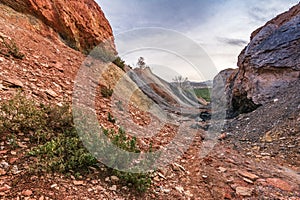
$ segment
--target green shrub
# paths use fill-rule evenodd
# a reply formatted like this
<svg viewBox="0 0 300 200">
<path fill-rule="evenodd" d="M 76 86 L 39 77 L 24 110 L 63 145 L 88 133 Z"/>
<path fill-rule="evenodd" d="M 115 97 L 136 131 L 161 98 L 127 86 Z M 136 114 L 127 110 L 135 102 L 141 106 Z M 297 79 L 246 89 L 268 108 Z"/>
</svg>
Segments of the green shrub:
<svg viewBox="0 0 300 200">
<path fill-rule="evenodd" d="M 119 127 L 118 134 L 113 137 L 113 144 L 114 144 L 120 148 L 126 151 L 133 152 L 137 153 L 140 152 L 140 151 L 138 147 L 137 148 L 136 137 L 132 137 L 131 139 L 127 137 L 124 129 Z"/>
<path fill-rule="evenodd" d="M 142 192 L 146 192 L 151 185 L 152 182 L 149 173 L 137 173 L 125 172 L 114 170 L 113 173 L 120 178 L 121 181 L 130 186 L 139 192 L 144 193 Z"/>
<path fill-rule="evenodd" d="M 136 138 L 136 137 L 129 138 L 128 135 L 127 137 L 125 131 L 121 126 L 116 134 L 113 129 L 107 129 L 103 128 L 103 133 L 110 138 L 112 143 L 118 147 L 126 151 L 132 152 L 136 152 L 136 153 L 140 152 L 139 148 L 137 147 Z"/>
<path fill-rule="evenodd" d="M 50 106 L 36 103 L 32 100 L 27 99 L 25 96 L 20 93 L 19 92 L 16 96 L 9 100 L 0 104 L 0 131 L 3 133 L 8 133 L 17 135 L 18 133 L 22 133 L 30 138 L 32 143 L 42 144 L 49 140 L 53 137 L 65 132 L 69 132 L 73 129 L 73 121 L 72 116 L 69 105 L 66 104 L 60 107 L 58 106 Z"/>
<path fill-rule="evenodd" d="M 114 169 L 111 169 L 112 173 L 120 178 L 121 181 L 126 184 L 130 186 L 139 192 L 145 192 L 151 185 L 151 181 L 150 174 L 148 173 L 136 173 L 119 171 Z M 110 138 L 112 143 L 118 147 L 128 152 L 132 152 L 139 153 L 140 151 L 137 145 L 135 137 L 130 138 L 126 136 L 126 134 L 123 128 L 119 128 L 117 134 L 112 128 L 111 130 L 105 129 L 103 129 L 103 133 Z M 123 163 L 128 164 L 129 160 L 124 160 L 125 159 L 124 157 L 120 158 L 119 155 L 113 155 L 109 154 L 111 160 L 117 159 L 115 160 L 122 159 Z"/>
<path fill-rule="evenodd" d="M 86 149 L 79 138 L 76 134 L 72 135 L 72 133 L 70 136 L 66 135 L 61 135 L 52 139 L 44 144 L 37 147 L 30 152 L 30 155 L 38 156 L 40 161 L 43 168 L 50 170 L 54 172 L 68 172 L 72 171 L 76 172 L 85 171 L 87 170 L 89 166 L 93 166 L 97 163 L 97 159 L 94 158 Z"/>
<path fill-rule="evenodd" d="M 9 141 L 12 147 L 15 147 L 18 133 L 23 133 L 26 137 L 30 137 L 32 143 L 41 144 L 29 153 L 38 157 L 42 166 L 46 169 L 50 169 L 53 171 L 65 172 L 71 170 L 77 171 L 79 169 L 95 164 L 97 160 L 93 157 L 88 152 L 84 147 L 77 134 L 74 126 L 71 111 L 69 105 L 57 106 L 47 106 L 42 104 L 38 104 L 33 101 L 28 99 L 19 92 L 14 98 L 0 104 L 0 129 L 1 133 L 9 133 Z"/>
<path fill-rule="evenodd" d="M 39 133 L 48 132 L 47 121 L 48 115 L 44 112 L 44 108 L 30 100 L 26 99 L 27 98 L 23 96 L 19 92 L 15 97 L 5 102 L 2 102 L 0 106 L 0 132 L 5 133 L 17 134 L 22 132 L 27 135 L 32 135 L 32 133 Z"/>
<path fill-rule="evenodd" d="M 113 63 L 123 70 L 125 69 L 125 61 L 123 61 L 118 55 L 115 60 L 114 59 Z"/>
</svg>

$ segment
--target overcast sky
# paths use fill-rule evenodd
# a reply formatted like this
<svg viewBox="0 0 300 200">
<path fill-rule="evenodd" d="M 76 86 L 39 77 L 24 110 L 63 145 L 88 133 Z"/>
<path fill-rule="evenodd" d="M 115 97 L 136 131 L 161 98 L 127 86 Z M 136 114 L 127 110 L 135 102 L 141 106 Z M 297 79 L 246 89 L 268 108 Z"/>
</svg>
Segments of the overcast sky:
<svg viewBox="0 0 300 200">
<path fill-rule="evenodd" d="M 118 35 L 124 36 L 124 32 L 134 29 L 149 27 L 158 27 L 176 31 L 183 36 L 188 37 L 207 53 L 218 71 L 227 68 L 236 68 L 237 58 L 242 49 L 246 46 L 249 41 L 251 32 L 263 25 L 269 20 L 288 9 L 299 2 L 299 0 L 194 0 L 97 0 L 105 15 L 112 27 L 116 40 L 117 50 L 124 42 L 128 47 L 128 51 L 131 51 L 137 43 L 143 43 L 143 31 L 134 39 L 124 41 L 124 37 L 118 37 Z M 195 71 L 188 69 L 183 63 L 164 54 L 143 49 L 139 51 L 136 50 L 120 56 L 129 64 L 133 65 L 139 56 L 143 56 L 148 64 L 152 67 L 155 72 L 161 73 L 159 69 L 165 68 L 165 74 L 160 74 L 168 79 L 166 69 L 170 69 L 180 75 L 189 77 L 190 80 L 199 80 L 199 76 L 195 76 Z M 212 79 L 216 72 L 214 70 L 210 77 L 202 77 L 202 79 Z M 171 63 L 166 61 L 175 60 Z M 190 50 L 195 52 L 195 49 Z"/>
</svg>

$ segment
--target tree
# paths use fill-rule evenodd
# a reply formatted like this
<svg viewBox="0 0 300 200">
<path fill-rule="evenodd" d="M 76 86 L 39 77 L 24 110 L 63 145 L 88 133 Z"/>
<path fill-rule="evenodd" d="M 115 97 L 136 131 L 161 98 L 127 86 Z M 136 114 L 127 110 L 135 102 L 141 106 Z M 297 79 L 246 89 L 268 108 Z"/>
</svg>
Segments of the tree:
<svg viewBox="0 0 300 200">
<path fill-rule="evenodd" d="M 179 76 L 175 76 L 175 78 L 173 78 L 173 81 L 177 84 L 179 88 L 183 88 L 187 86 L 188 84 L 188 78 L 187 77 L 183 78 L 180 74 Z"/>
<path fill-rule="evenodd" d="M 145 61 L 146 60 L 142 57 L 141 56 L 138 60 L 137 65 L 139 68 L 144 69 L 147 67 Z"/>
</svg>

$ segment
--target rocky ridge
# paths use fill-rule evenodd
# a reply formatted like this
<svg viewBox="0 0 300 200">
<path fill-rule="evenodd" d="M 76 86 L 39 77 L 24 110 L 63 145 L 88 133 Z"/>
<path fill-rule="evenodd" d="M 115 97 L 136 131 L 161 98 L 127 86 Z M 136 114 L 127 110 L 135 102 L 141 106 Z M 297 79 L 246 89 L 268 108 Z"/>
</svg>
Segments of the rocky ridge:
<svg viewBox="0 0 300 200">
<path fill-rule="evenodd" d="M 288 83 L 299 79 L 300 75 L 300 4 L 298 4 L 285 13 L 282 14 L 270 21 L 264 26 L 258 29 L 252 33 L 250 42 L 241 53 L 238 60 L 238 71 L 231 72 L 234 73 L 224 80 L 225 86 L 225 92 L 228 100 L 227 104 L 229 116 L 234 116 L 240 113 L 249 112 L 256 109 L 260 105 L 264 104 L 274 98 L 274 94 L 282 87 L 286 86 Z M 220 95 L 217 99 L 222 97 Z"/>
</svg>

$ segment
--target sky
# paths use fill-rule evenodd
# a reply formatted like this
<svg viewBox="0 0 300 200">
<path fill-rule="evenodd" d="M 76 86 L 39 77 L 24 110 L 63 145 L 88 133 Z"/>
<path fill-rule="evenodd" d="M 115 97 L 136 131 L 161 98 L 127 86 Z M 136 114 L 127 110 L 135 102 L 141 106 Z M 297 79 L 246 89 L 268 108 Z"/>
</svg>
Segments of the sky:
<svg viewBox="0 0 300 200">
<path fill-rule="evenodd" d="M 146 62 L 155 73 L 168 80 L 175 76 L 180 75 L 194 81 L 210 80 L 215 76 L 217 72 L 227 68 L 236 68 L 237 58 L 242 49 L 249 43 L 251 33 L 279 14 L 287 10 L 291 7 L 299 2 L 299 0 L 251 0 L 247 1 L 243 0 L 96 0 L 100 6 L 111 25 L 114 33 L 117 50 L 126 63 L 134 67 L 137 61 L 140 56 L 144 57 Z"/>
</svg>

